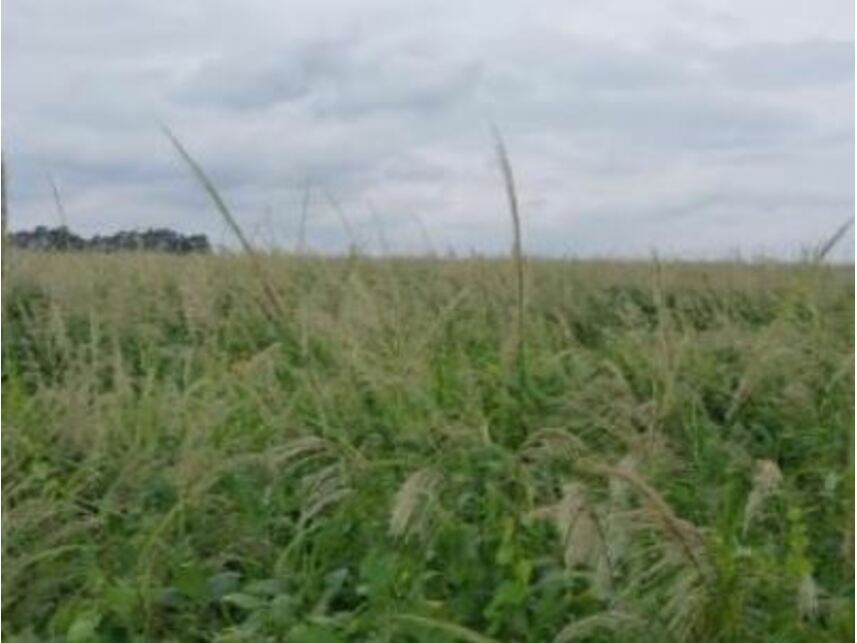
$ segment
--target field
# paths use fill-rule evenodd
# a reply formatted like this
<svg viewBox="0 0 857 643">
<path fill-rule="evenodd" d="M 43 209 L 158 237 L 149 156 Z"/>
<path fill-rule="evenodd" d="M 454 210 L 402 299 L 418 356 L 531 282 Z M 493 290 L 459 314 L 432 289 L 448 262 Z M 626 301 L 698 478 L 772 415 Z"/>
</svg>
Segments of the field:
<svg viewBox="0 0 857 643">
<path fill-rule="evenodd" d="M 515 263 L 508 259 L 372 259 L 357 255 L 337 259 L 282 254 L 187 256 L 17 253 L 4 267 L 2 356 L 3 641 L 70 641 L 507 642 L 809 642 L 854 640 L 854 284 L 852 267 L 737 263 L 709 264 L 527 261 L 520 301 Z"/>
</svg>

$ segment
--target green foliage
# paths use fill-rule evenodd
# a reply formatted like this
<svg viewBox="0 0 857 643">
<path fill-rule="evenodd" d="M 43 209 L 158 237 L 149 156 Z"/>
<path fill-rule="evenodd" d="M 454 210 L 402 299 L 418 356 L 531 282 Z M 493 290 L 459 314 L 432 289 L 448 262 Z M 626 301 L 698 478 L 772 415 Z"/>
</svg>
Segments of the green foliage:
<svg viewBox="0 0 857 643">
<path fill-rule="evenodd" d="M 253 641 L 337 642 L 522 641 L 820 641 L 853 639 L 853 526 L 854 290 L 850 272 L 820 265 L 628 265 L 528 261 L 525 324 L 513 268 L 507 261 L 325 259 L 255 254 L 251 257 L 21 256 L 3 284 L 3 630 L 8 641 Z M 518 375 L 526 344 L 526 379 Z"/>
</svg>

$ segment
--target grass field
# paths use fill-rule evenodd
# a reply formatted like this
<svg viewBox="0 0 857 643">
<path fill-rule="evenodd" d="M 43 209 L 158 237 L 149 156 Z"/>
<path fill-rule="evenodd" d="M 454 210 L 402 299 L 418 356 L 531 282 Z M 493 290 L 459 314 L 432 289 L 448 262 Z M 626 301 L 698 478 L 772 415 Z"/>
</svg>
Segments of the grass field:
<svg viewBox="0 0 857 643">
<path fill-rule="evenodd" d="M 3 639 L 10 641 L 285 641 L 299 643 L 354 641 L 426 642 L 812 642 L 853 640 L 854 604 L 854 285 L 852 268 L 819 265 L 528 262 L 520 303 L 513 261 L 497 259 L 328 259 L 282 255 L 177 257 L 19 254 L 4 266 L 2 335 Z"/>
</svg>

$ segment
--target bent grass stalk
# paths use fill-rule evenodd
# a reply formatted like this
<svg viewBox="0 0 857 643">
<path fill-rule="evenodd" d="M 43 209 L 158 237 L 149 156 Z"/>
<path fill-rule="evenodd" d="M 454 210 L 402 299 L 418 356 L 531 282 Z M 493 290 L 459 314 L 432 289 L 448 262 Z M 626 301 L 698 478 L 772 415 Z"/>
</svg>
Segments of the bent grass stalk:
<svg viewBox="0 0 857 643">
<path fill-rule="evenodd" d="M 306 245 L 306 229 L 309 212 L 311 189 L 311 184 L 309 180 L 304 183 L 298 231 L 298 237 L 296 251 L 299 255 L 305 251 Z"/>
<path fill-rule="evenodd" d="M 854 221 L 850 218 L 837 228 L 837 229 L 825 242 L 820 245 L 814 254 L 814 260 L 817 264 L 824 260 L 852 226 Z"/>
<path fill-rule="evenodd" d="M 266 313 L 270 321 L 274 322 L 278 317 L 282 318 L 285 314 L 285 309 L 277 291 L 262 265 L 258 255 L 247 238 L 211 179 L 207 175 L 201 166 L 191 155 L 176 136 L 166 125 L 162 125 L 162 130 L 203 187 L 227 225 L 235 235 L 243 249 L 250 259 L 264 290 L 269 308 Z"/>
<path fill-rule="evenodd" d="M 46 177 L 50 186 L 60 224 L 63 228 L 67 228 L 68 224 L 66 212 L 60 190 L 55 178 L 51 172 L 47 170 Z"/>
</svg>

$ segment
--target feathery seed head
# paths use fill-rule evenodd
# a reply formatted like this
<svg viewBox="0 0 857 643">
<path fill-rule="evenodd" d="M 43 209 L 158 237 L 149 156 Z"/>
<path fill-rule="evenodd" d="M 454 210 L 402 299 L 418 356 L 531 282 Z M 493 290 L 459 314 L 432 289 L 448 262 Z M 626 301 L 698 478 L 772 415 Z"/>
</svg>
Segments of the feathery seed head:
<svg viewBox="0 0 857 643">
<path fill-rule="evenodd" d="M 415 470 L 404 482 L 395 495 L 392 506 L 389 522 L 389 531 L 390 535 L 397 538 L 405 535 L 415 527 L 425 515 L 424 508 L 432 500 L 436 498 L 442 479 L 439 473 L 429 467 Z"/>
</svg>

